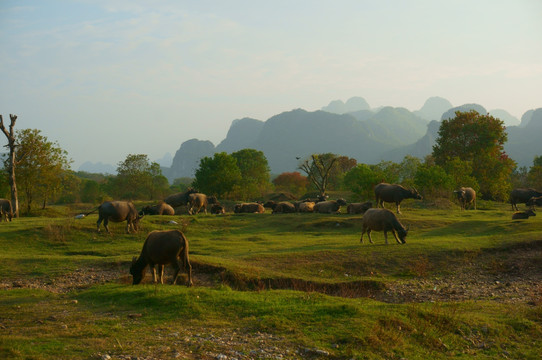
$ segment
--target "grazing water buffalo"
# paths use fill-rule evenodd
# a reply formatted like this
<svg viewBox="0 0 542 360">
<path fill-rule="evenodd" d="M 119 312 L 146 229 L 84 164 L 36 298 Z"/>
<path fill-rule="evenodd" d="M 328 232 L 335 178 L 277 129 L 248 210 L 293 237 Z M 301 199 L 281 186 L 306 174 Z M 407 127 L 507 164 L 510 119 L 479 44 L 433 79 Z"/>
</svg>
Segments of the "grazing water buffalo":
<svg viewBox="0 0 542 360">
<path fill-rule="evenodd" d="M 175 213 L 174 209 L 168 204 L 162 201 L 157 204 L 158 205 L 150 206 L 150 205 L 143 207 L 143 208 L 139 213 L 139 215 L 174 215 Z"/>
<path fill-rule="evenodd" d="M 470 187 L 462 187 L 454 191 L 460 204 L 462 210 L 466 210 L 469 205 L 473 204 L 474 206 L 474 210 L 476 210 L 476 194 L 475 190 Z"/>
<path fill-rule="evenodd" d="M 1 221 L 5 220 L 6 222 L 11 221 L 12 221 L 13 215 L 12 206 L 10 200 L 6 199 L 0 199 L 0 221 Z"/>
<path fill-rule="evenodd" d="M 415 189 L 411 190 L 407 189 L 400 185 L 396 184 L 381 183 L 376 185 L 374 189 L 377 205 L 377 207 L 381 207 L 384 208 L 384 202 L 395 202 L 397 209 L 397 213 L 401 214 L 400 209 L 400 204 L 402 200 L 411 198 L 421 200 L 422 196 Z"/>
<path fill-rule="evenodd" d="M 197 193 L 198 192 L 194 189 L 191 188 L 186 191 L 170 195 L 163 201 L 165 202 L 174 208 L 185 205 L 187 205 L 188 201 L 188 196 L 193 193 Z"/>
<path fill-rule="evenodd" d="M 199 213 L 202 208 L 206 214 L 207 212 L 207 205 L 216 203 L 217 201 L 216 197 L 212 196 L 208 197 L 208 196 L 202 193 L 191 193 L 188 196 L 189 211 L 188 209 L 189 214 L 193 215 Z"/>
<path fill-rule="evenodd" d="M 384 233 L 386 245 L 388 244 L 387 235 L 388 230 L 392 232 L 396 240 L 399 244 L 404 244 L 406 243 L 405 239 L 408 232 L 398 220 L 394 213 L 386 209 L 381 209 L 371 208 L 366 211 L 362 219 L 362 232 L 360 242 L 363 243 L 363 235 L 366 231 L 369 238 L 369 242 L 373 243 L 371 236 L 371 231 L 383 231 Z"/>
<path fill-rule="evenodd" d="M 97 229 L 100 233 L 100 225 L 102 221 L 107 232 L 110 233 L 108 226 L 108 221 L 118 222 L 127 221 L 126 232 L 129 233 L 131 227 L 135 233 L 138 229 L 139 221 L 143 216 L 140 217 L 133 203 L 126 201 L 108 201 L 103 203 L 97 208 L 84 215 L 88 215 L 98 210 L 99 212 L 99 217 L 97 223 Z"/>
<path fill-rule="evenodd" d="M 512 219 L 514 220 L 521 219 L 527 219 L 531 216 L 536 216 L 535 212 L 531 209 L 529 209 L 523 212 L 516 212 L 512 215 Z"/>
<path fill-rule="evenodd" d="M 153 231 L 149 233 L 145 241 L 139 258 L 134 257 L 130 269 L 130 273 L 133 277 L 133 284 L 140 284 L 145 274 L 145 270 L 149 265 L 152 270 L 154 284 L 157 282 L 155 265 L 158 265 L 158 276 L 160 281 L 163 285 L 164 278 L 163 275 L 164 265 L 171 264 L 175 270 L 172 284 L 176 284 L 177 278 L 182 266 L 188 274 L 188 281 L 187 286 L 192 286 L 192 269 L 189 260 L 189 248 L 188 241 L 183 233 L 178 230 L 167 230 L 165 231 Z"/>
<path fill-rule="evenodd" d="M 533 197 L 537 197 L 542 196 L 542 192 L 536 190 L 531 188 L 518 188 L 511 191 L 510 196 L 510 201 L 513 211 L 518 211 L 517 203 L 523 203 L 527 204 L 528 201 Z"/>
<path fill-rule="evenodd" d="M 533 197 L 527 202 L 527 206 L 533 208 L 536 206 L 542 206 L 542 196 L 538 196 L 540 197 Z"/>
<path fill-rule="evenodd" d="M 336 200 L 331 200 L 319 202 L 314 205 L 314 212 L 319 213 L 340 213 L 340 206 L 344 206 L 348 203 L 343 199 L 338 199 Z"/>
<path fill-rule="evenodd" d="M 368 209 L 372 208 L 372 202 L 368 201 L 367 202 L 359 203 L 352 203 L 347 206 L 347 213 L 350 214 L 364 214 Z"/>
<path fill-rule="evenodd" d="M 264 213 L 265 211 L 264 207 L 262 204 L 256 203 L 242 203 L 240 204 L 236 204 L 234 208 L 234 213 Z"/>
</svg>

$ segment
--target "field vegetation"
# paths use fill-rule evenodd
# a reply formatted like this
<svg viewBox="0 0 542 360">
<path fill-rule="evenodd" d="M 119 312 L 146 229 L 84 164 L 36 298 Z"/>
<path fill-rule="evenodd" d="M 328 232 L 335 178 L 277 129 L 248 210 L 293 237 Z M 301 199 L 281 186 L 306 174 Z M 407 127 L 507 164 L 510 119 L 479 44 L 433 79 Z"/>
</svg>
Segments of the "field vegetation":
<svg viewBox="0 0 542 360">
<path fill-rule="evenodd" d="M 411 228 L 405 245 L 398 245 L 392 237 L 386 246 L 382 233 L 373 233 L 374 244 L 360 243 L 361 215 L 337 215 L 314 214 L 252 214 L 145 216 L 138 234 L 124 234 L 125 224 L 110 223 L 112 234 L 96 233 L 96 214 L 77 220 L 74 215 L 93 208 L 91 204 L 56 206 L 0 226 L 0 357 L 19 359 L 256 359 L 263 358 L 320 359 L 538 359 L 542 341 L 542 227 L 538 218 L 513 222 L 509 204 L 479 200 L 477 211 L 462 211 L 448 200 L 424 202 L 403 201 L 400 221 Z M 128 271 L 132 257 L 138 255 L 149 230 L 182 229 L 189 240 L 195 286 L 185 287 L 183 278 L 178 285 L 153 285 L 148 273 L 142 285 L 133 286 Z"/>
</svg>

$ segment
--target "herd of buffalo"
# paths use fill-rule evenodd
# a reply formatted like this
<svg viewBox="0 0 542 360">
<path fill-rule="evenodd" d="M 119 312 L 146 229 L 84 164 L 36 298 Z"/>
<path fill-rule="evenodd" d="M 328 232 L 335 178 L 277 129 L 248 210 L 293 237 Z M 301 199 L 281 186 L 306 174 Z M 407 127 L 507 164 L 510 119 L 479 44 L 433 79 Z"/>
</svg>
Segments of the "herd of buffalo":
<svg viewBox="0 0 542 360">
<path fill-rule="evenodd" d="M 386 244 L 388 244 L 387 234 L 390 230 L 399 244 L 404 244 L 408 231 L 398 220 L 394 213 L 384 208 L 384 202 L 395 203 L 397 213 L 400 213 L 400 203 L 405 199 L 423 199 L 416 189 L 407 189 L 400 185 L 381 183 L 374 187 L 377 208 L 373 208 L 372 202 L 354 203 L 347 204 L 344 199 L 328 200 L 325 196 L 293 202 L 287 201 L 269 201 L 263 204 L 256 202 L 235 204 L 233 213 L 263 213 L 267 207 L 274 213 L 316 212 L 321 213 L 340 213 L 340 206 L 347 206 L 348 214 L 362 214 L 362 231 L 360 242 L 363 242 L 363 236 L 366 232 L 371 244 L 371 231 L 383 231 Z M 106 201 L 92 211 L 76 216 L 80 218 L 98 211 L 97 229 L 99 233 L 101 222 L 109 234 L 108 222 L 126 222 L 126 232 L 137 231 L 140 219 L 147 215 L 174 215 L 176 207 L 187 206 L 189 214 L 207 213 L 207 207 L 212 214 L 225 214 L 225 207 L 220 204 L 214 196 L 209 196 L 190 189 L 184 192 L 173 194 L 153 206 L 145 206 L 139 212 L 131 201 Z M 156 266 L 158 267 L 158 281 L 163 282 L 164 265 L 171 264 L 174 269 L 173 283 L 176 283 L 179 272 L 182 268 L 188 273 L 188 286 L 192 285 L 191 267 L 188 252 L 188 240 L 180 230 L 168 230 L 164 231 L 153 231 L 148 234 L 139 257 L 134 257 L 129 271 L 133 278 L 133 285 L 142 282 L 146 269 L 150 266 L 153 276 L 153 281 L 157 283 Z M 518 188 L 510 192 L 510 202 L 514 211 L 511 219 L 527 219 L 531 216 L 535 216 L 535 206 L 542 206 L 542 192 L 532 189 Z M 454 191 L 462 209 L 476 208 L 476 191 L 469 187 L 462 187 Z M 11 202 L 6 199 L 0 199 L 0 220 L 11 221 L 13 217 Z M 517 204 L 525 203 L 529 208 L 525 211 L 518 211 Z"/>
</svg>

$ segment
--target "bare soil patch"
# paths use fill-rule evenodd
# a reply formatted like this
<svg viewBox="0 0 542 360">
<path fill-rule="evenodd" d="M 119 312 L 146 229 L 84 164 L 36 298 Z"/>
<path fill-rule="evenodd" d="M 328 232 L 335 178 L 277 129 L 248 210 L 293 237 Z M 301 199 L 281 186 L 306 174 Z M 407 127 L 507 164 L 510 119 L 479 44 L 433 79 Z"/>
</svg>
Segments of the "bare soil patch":
<svg viewBox="0 0 542 360">
<path fill-rule="evenodd" d="M 366 297 L 390 303 L 433 302 L 479 300 L 488 300 L 507 303 L 526 303 L 534 305 L 542 305 L 542 241 L 538 240 L 506 248 L 465 255 L 464 261 L 456 262 L 439 275 L 433 275 L 424 267 L 431 267 L 431 264 L 417 264 L 419 269 L 413 267 L 414 274 L 417 270 L 419 275 L 404 280 L 384 283 L 378 280 L 350 281 L 335 283 L 317 282 L 291 278 L 248 278 L 239 276 L 224 268 L 193 262 L 194 285 L 212 287 L 224 284 L 240 291 L 260 291 L 268 289 L 287 289 L 310 292 L 319 292 L 334 296 L 355 298 Z M 129 263 L 115 264 L 102 267 L 80 268 L 73 272 L 54 278 L 5 278 L 0 281 L 0 289 L 26 288 L 41 289 L 55 293 L 65 293 L 73 290 L 84 289 L 94 285 L 114 282 L 127 284 L 131 283 L 131 277 L 128 272 Z M 143 282 L 152 282 L 152 277 L 148 273 Z M 171 274 L 167 273 L 166 282 L 171 282 Z M 177 284 L 184 285 L 182 277 Z"/>
</svg>

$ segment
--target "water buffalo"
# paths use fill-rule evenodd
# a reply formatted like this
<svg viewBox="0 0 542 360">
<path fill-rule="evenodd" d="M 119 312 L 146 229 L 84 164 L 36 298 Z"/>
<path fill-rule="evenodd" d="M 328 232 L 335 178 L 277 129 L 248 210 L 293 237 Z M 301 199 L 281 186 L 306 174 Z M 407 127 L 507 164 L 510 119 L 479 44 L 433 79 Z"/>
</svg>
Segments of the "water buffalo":
<svg viewBox="0 0 542 360">
<path fill-rule="evenodd" d="M 5 220 L 6 222 L 11 221 L 12 221 L 13 215 L 12 206 L 10 200 L 6 199 L 0 199 L 0 221 L 1 221 Z"/>
<path fill-rule="evenodd" d="M 323 201 L 319 202 L 314 205 L 314 212 L 319 213 L 340 213 L 340 207 L 345 205 L 348 203 L 343 199 L 336 199 L 338 200 L 333 200 Z"/>
<path fill-rule="evenodd" d="M 295 213 L 296 211 L 295 205 L 292 203 L 287 201 L 284 201 L 277 203 L 272 212 L 273 214 L 278 213 Z"/>
<path fill-rule="evenodd" d="M 460 204 L 462 210 L 466 210 L 469 205 L 473 204 L 474 206 L 474 210 L 476 210 L 476 194 L 475 190 L 470 187 L 462 187 L 457 190 L 454 191 Z"/>
<path fill-rule="evenodd" d="M 350 214 L 363 214 L 374 205 L 369 201 L 366 202 L 360 203 L 350 203 L 347 207 L 347 213 Z"/>
<path fill-rule="evenodd" d="M 139 215 L 174 215 L 175 213 L 174 209 L 168 204 L 162 201 L 161 201 L 156 205 L 152 206 L 148 205 L 144 207 L 143 208 L 139 213 Z"/>
<path fill-rule="evenodd" d="M 422 196 L 415 189 L 411 190 L 407 189 L 400 185 L 396 184 L 381 183 L 376 185 L 374 189 L 377 205 L 377 207 L 381 207 L 384 208 L 384 202 L 395 202 L 398 214 L 400 214 L 400 204 L 402 200 L 412 198 L 421 200 Z"/>
<path fill-rule="evenodd" d="M 97 223 L 97 229 L 100 233 L 100 225 L 102 221 L 107 232 L 110 233 L 108 226 L 108 221 L 118 222 L 127 221 L 126 232 L 129 233 L 131 227 L 135 232 L 138 230 L 140 218 L 144 217 L 139 215 L 133 203 L 126 201 L 108 201 L 101 204 L 99 207 L 88 213 L 86 215 L 90 214 L 98 210 L 99 212 L 99 217 Z"/>
<path fill-rule="evenodd" d="M 163 201 L 168 204 L 174 208 L 185 205 L 187 205 L 189 195 L 193 193 L 197 193 L 198 192 L 194 189 L 191 188 L 186 191 L 170 195 Z"/>
<path fill-rule="evenodd" d="M 264 213 L 265 211 L 264 207 L 262 204 L 256 203 L 242 203 L 240 204 L 236 204 L 234 208 L 234 213 Z"/>
<path fill-rule="evenodd" d="M 526 205 L 532 208 L 533 208 L 536 206 L 542 206 L 542 196 L 538 196 L 540 197 L 533 197 L 530 199 L 529 200 Z"/>
<path fill-rule="evenodd" d="M 398 220 L 395 214 L 389 210 L 383 209 L 371 208 L 366 211 L 362 219 L 362 232 L 360 242 L 363 243 L 363 235 L 366 231 L 369 238 L 369 242 L 373 243 L 371 236 L 371 231 L 383 231 L 384 233 L 386 245 L 388 244 L 387 235 L 388 230 L 392 232 L 396 240 L 400 244 L 404 244 L 406 243 L 405 239 L 408 232 Z"/>
<path fill-rule="evenodd" d="M 298 205 L 298 212 L 313 212 L 314 210 L 315 202 L 311 202 L 306 201 L 302 202 Z"/>
<path fill-rule="evenodd" d="M 536 190 L 531 188 L 518 188 L 511 191 L 509 199 L 513 210 L 518 211 L 517 203 L 523 203 L 527 204 L 528 201 L 533 197 L 537 197 L 542 196 L 542 192 Z"/>
<path fill-rule="evenodd" d="M 527 219 L 531 216 L 536 216 L 535 212 L 531 209 L 529 209 L 523 212 L 516 212 L 512 215 L 512 219 L 514 220 L 521 219 Z"/>
<path fill-rule="evenodd" d="M 214 205 L 213 203 L 210 209 L 211 214 L 224 214 L 225 212 L 225 208 L 221 204 L 215 203 Z"/>
<path fill-rule="evenodd" d="M 153 283 L 157 282 L 155 265 L 158 265 L 158 275 L 159 281 L 163 284 L 164 278 L 163 273 L 165 265 L 171 264 L 175 271 L 172 284 L 176 284 L 177 278 L 182 266 L 188 274 L 188 281 L 187 286 L 192 286 L 192 269 L 189 260 L 189 248 L 188 241 L 183 233 L 178 230 L 167 230 L 163 231 L 153 231 L 149 233 L 145 241 L 139 258 L 133 257 L 130 269 L 130 273 L 133 277 L 133 285 L 140 284 L 145 274 L 145 270 L 149 265 L 152 270 L 153 278 Z"/>
<path fill-rule="evenodd" d="M 189 214 L 193 215 L 199 213 L 203 209 L 206 214 L 207 212 L 207 208 L 208 204 L 213 204 L 217 202 L 216 196 L 208 196 L 202 193 L 192 193 L 188 195 Z"/>
</svg>

